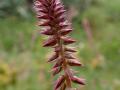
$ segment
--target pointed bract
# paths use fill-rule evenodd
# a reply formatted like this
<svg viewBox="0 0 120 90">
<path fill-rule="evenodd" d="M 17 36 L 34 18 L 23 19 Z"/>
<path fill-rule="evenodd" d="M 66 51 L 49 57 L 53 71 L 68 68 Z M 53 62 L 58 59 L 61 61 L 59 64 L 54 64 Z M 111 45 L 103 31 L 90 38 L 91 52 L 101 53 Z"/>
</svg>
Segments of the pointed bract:
<svg viewBox="0 0 120 90">
<path fill-rule="evenodd" d="M 57 42 L 55 38 L 50 38 L 44 42 L 43 47 L 48 47 L 56 45 Z"/>
<path fill-rule="evenodd" d="M 62 68 L 63 67 L 55 67 L 57 68 L 53 68 L 52 71 L 53 76 L 54 76 L 60 72 L 61 72 Z"/>
<path fill-rule="evenodd" d="M 77 41 L 69 37 L 61 37 L 61 39 L 62 39 L 64 44 L 66 45 L 71 44 Z"/>
<path fill-rule="evenodd" d="M 40 19 L 49 19 L 49 16 L 47 15 L 38 15 L 37 17 Z"/>
<path fill-rule="evenodd" d="M 78 60 L 74 59 L 70 59 L 69 61 L 68 59 L 68 64 L 71 66 L 82 66 L 82 65 Z"/>
<path fill-rule="evenodd" d="M 57 79 L 57 80 L 55 84 L 55 86 L 54 90 L 57 90 L 62 84 L 62 82 L 63 84 L 65 80 L 65 76 L 63 75 L 61 76 Z"/>
<path fill-rule="evenodd" d="M 60 31 L 61 35 L 65 35 L 69 34 L 72 30 L 73 29 L 64 29 Z"/>
<path fill-rule="evenodd" d="M 50 25 L 50 21 L 48 19 L 47 21 L 39 22 L 38 25 L 41 26 L 49 26 Z"/>
<path fill-rule="evenodd" d="M 58 17 L 62 15 L 62 14 L 66 12 L 66 10 L 59 10 L 56 14 L 55 16 Z"/>
<path fill-rule="evenodd" d="M 76 57 L 71 54 L 67 53 L 65 54 L 65 58 L 70 59 L 75 59 Z"/>
<path fill-rule="evenodd" d="M 76 52 L 76 50 L 71 47 L 68 48 L 67 46 L 65 49 L 65 51 L 70 52 Z"/>
<path fill-rule="evenodd" d="M 47 30 L 43 30 L 39 33 L 46 35 L 54 35 L 56 33 L 54 31 L 50 29 L 45 29 Z"/>
<path fill-rule="evenodd" d="M 62 47 L 57 46 L 53 48 L 55 48 L 54 52 L 55 51 L 56 52 L 60 52 L 61 48 Z"/>
<path fill-rule="evenodd" d="M 74 76 L 70 79 L 74 82 L 82 85 L 85 85 L 85 80 L 81 78 L 79 78 L 75 76 Z"/>
<path fill-rule="evenodd" d="M 57 53 L 53 54 L 51 58 L 49 58 L 48 62 L 49 62 L 53 61 L 59 57 L 59 53 L 55 52 Z"/>
<path fill-rule="evenodd" d="M 64 60 L 62 58 L 58 58 L 60 59 L 57 59 L 57 61 L 55 65 L 52 67 L 54 68 L 62 66 Z"/>
</svg>

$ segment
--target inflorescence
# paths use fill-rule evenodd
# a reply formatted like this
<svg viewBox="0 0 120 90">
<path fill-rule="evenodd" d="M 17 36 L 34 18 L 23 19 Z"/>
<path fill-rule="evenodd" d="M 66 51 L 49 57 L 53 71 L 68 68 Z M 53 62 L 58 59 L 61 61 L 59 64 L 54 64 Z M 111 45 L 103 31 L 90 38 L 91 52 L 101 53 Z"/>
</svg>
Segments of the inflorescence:
<svg viewBox="0 0 120 90">
<path fill-rule="evenodd" d="M 49 58 L 48 62 L 50 62 L 54 63 L 53 67 L 52 68 L 52 75 L 54 76 L 58 74 L 60 75 L 56 81 L 55 83 L 54 90 L 71 90 L 72 88 L 72 87 L 71 83 L 74 82 L 83 85 L 85 84 L 84 79 L 80 78 L 79 78 L 76 76 L 74 76 L 74 70 L 71 69 L 70 66 L 82 66 L 82 65 L 74 55 L 72 54 L 76 52 L 75 48 L 69 47 L 66 45 L 72 44 L 76 42 L 76 40 L 75 40 L 69 36 L 68 35 L 72 30 L 71 24 L 69 22 L 66 18 L 66 13 L 65 15 L 66 10 L 64 9 L 64 5 L 62 4 L 60 0 L 35 0 L 34 5 L 35 5 L 35 9 L 37 14 L 37 18 L 39 19 L 38 25 L 42 27 L 43 31 L 42 29 L 41 34 L 49 36 L 48 40 L 46 40 L 43 44 L 44 47 L 50 47 L 54 49 L 54 54 Z"/>
</svg>

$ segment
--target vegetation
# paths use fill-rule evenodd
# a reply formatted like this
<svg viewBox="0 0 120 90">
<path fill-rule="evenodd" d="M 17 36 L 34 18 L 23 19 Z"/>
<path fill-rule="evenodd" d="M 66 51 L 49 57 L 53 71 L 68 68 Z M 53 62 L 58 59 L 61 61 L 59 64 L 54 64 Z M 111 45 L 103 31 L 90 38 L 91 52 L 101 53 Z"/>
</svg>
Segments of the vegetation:
<svg viewBox="0 0 120 90">
<path fill-rule="evenodd" d="M 82 90 L 120 90 L 120 69 L 119 71 L 120 65 L 120 54 L 120 29 L 119 31 L 120 25 L 120 11 L 119 13 L 120 7 L 119 5 L 120 1 L 118 0 L 92 0 L 94 1 L 98 1 L 93 3 L 86 9 L 84 11 L 81 15 L 78 10 L 78 14 L 74 17 L 73 18 L 73 24 L 74 30 L 72 34 L 70 35 L 72 36 L 78 40 L 78 42 L 73 46 L 77 47 L 79 52 L 77 53 L 82 62 L 85 66 L 81 68 L 80 69 L 76 68 L 80 77 L 84 77 L 85 78 L 87 83 L 85 87 L 82 86 L 78 87 Z M 0 19 L 0 90 L 52 90 L 52 87 L 51 87 L 53 83 L 50 83 L 53 81 L 50 74 L 49 73 L 51 65 L 47 64 L 45 60 L 51 55 L 51 50 L 49 49 L 42 48 L 42 41 L 47 38 L 43 36 L 40 36 L 38 28 L 35 26 L 36 24 L 35 16 L 27 20 L 21 19 L 22 18 L 17 18 L 17 16 L 9 16 L 9 17 L 2 19 Z M 83 28 L 82 23 L 86 18 L 89 21 L 92 35 L 93 43 L 94 47 L 96 47 L 99 54 L 96 54 L 96 52 L 90 45 L 89 40 L 85 31 Z M 77 8 L 79 7 L 75 4 L 78 7 L 74 7 Z M 1 2 L 0 5 L 1 7 Z M 7 74 L 10 73 L 9 75 Z"/>
</svg>

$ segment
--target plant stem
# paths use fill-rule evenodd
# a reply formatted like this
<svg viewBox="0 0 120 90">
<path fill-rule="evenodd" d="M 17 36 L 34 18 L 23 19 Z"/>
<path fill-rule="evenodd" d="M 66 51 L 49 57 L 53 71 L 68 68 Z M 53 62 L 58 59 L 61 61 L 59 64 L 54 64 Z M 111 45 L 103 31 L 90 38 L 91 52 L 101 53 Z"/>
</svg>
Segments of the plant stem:
<svg viewBox="0 0 120 90">
<path fill-rule="evenodd" d="M 58 35 L 59 40 L 58 38 L 58 44 L 60 48 L 60 56 L 61 56 L 63 60 L 63 64 L 62 67 L 64 71 L 66 80 L 66 87 L 70 89 L 72 86 L 71 85 L 71 81 L 70 76 L 70 74 L 71 76 L 70 71 L 68 67 L 67 62 L 65 58 L 65 57 L 64 53 L 65 55 L 64 51 L 65 53 L 64 49 L 63 42 L 60 38 L 60 35 Z"/>
</svg>

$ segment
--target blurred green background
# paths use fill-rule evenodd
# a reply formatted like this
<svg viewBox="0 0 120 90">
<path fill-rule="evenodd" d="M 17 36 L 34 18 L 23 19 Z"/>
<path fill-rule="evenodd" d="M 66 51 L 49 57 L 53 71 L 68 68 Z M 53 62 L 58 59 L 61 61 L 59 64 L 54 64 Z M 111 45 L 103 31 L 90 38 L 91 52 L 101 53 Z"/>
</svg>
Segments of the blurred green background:
<svg viewBox="0 0 120 90">
<path fill-rule="evenodd" d="M 120 34 L 120 0 L 63 0 L 68 13 L 69 18 L 73 23 L 74 32 L 70 35 L 77 39 L 77 43 L 73 45 L 79 50 L 77 54 L 84 66 L 83 68 L 74 68 L 78 71 L 78 76 L 85 78 L 87 82 L 85 86 L 73 85 L 79 89 L 77 90 L 120 90 Z M 40 28 L 36 25 L 37 21 L 32 6 L 33 0 L 0 0 L 0 90 L 53 90 L 53 82 L 54 80 L 50 74 L 50 69 L 52 65 L 46 63 L 47 59 L 51 54 L 52 50 L 47 48 L 42 48 L 42 41 L 46 38 L 40 35 L 39 32 Z M 83 24 L 86 20 L 89 24 L 88 30 Z"/>
</svg>

